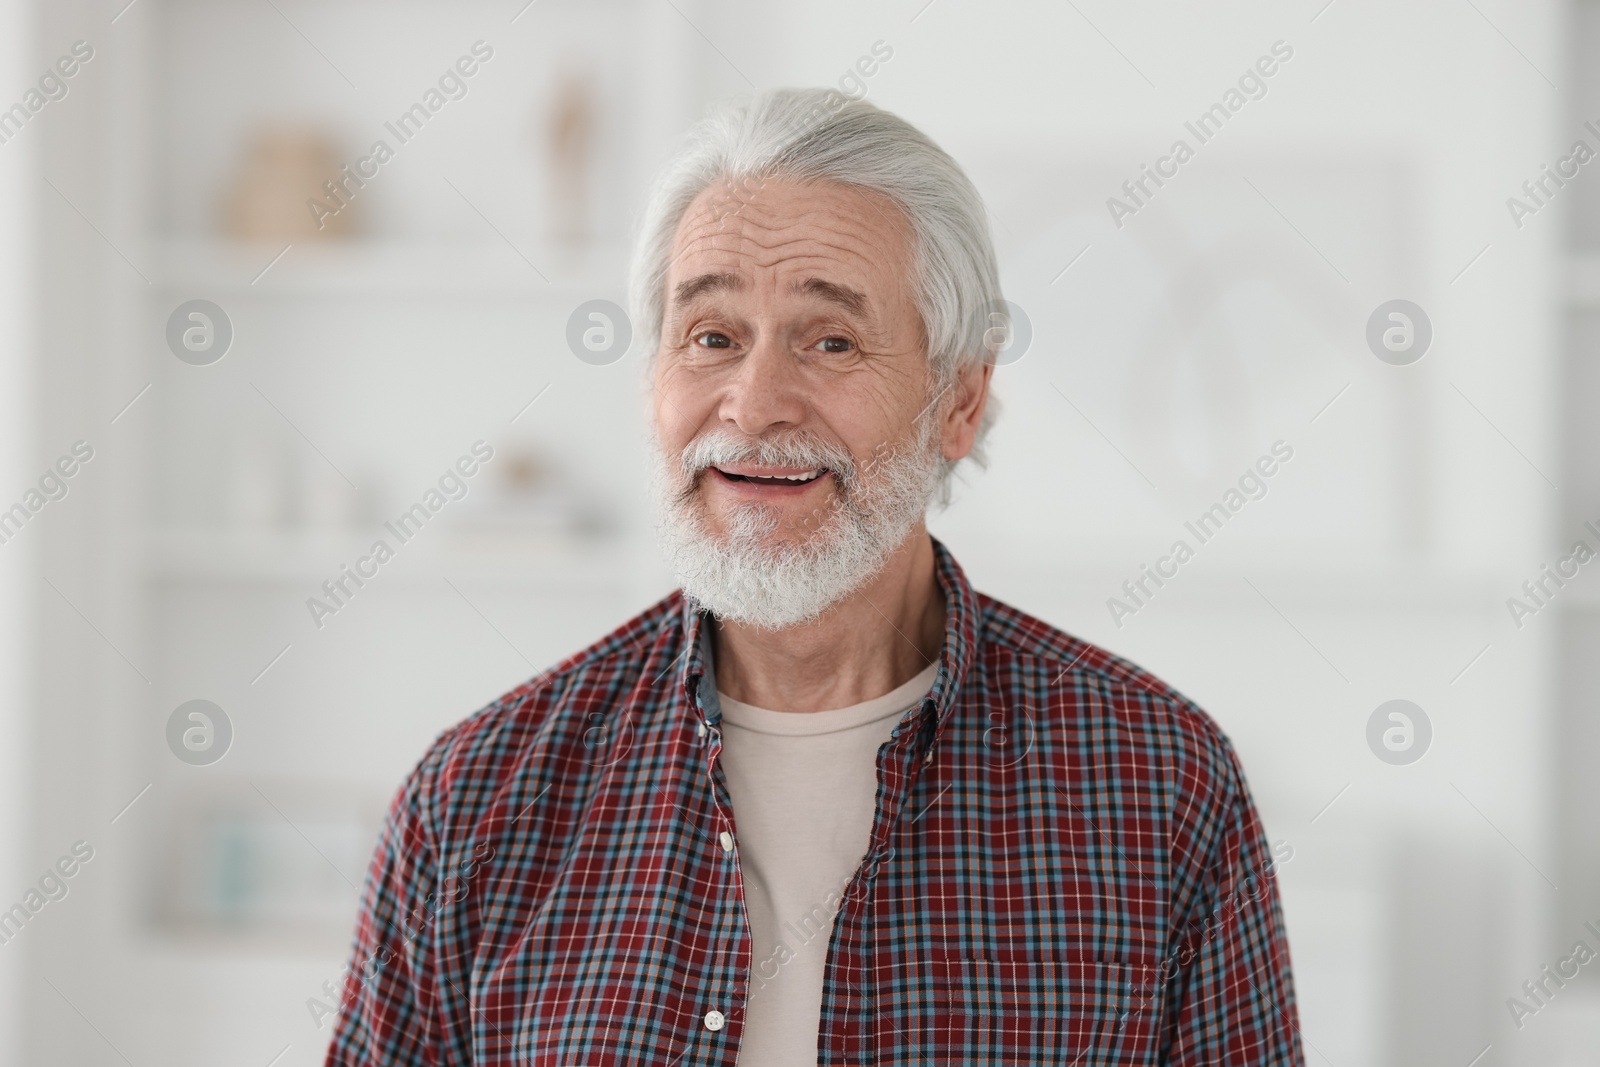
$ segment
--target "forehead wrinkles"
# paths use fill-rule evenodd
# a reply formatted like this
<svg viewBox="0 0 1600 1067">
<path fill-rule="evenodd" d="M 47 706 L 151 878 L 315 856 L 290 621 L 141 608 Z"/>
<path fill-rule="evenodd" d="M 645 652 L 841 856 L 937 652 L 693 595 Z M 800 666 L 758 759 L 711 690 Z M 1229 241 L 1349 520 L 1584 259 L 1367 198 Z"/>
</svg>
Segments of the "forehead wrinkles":
<svg viewBox="0 0 1600 1067">
<path fill-rule="evenodd" d="M 802 186 L 779 182 L 764 185 L 746 196 L 736 196 L 723 185 L 713 185 L 702 192 L 680 224 L 673 263 L 688 256 L 729 253 L 750 258 L 757 267 L 770 267 L 785 259 L 810 255 L 824 259 L 841 258 L 866 267 L 869 277 L 885 264 L 900 272 L 905 267 L 910 249 L 910 227 L 892 203 L 869 191 L 829 185 Z"/>
<path fill-rule="evenodd" d="M 816 213 L 807 219 L 787 221 L 775 226 L 741 218 L 726 222 L 709 221 L 684 232 L 678 262 L 693 257 L 725 262 L 739 260 L 760 270 L 791 263 L 796 266 L 812 266 L 848 263 L 870 277 L 876 273 L 872 268 L 884 260 L 884 249 L 875 249 L 874 244 L 846 221 L 826 213 Z"/>
</svg>

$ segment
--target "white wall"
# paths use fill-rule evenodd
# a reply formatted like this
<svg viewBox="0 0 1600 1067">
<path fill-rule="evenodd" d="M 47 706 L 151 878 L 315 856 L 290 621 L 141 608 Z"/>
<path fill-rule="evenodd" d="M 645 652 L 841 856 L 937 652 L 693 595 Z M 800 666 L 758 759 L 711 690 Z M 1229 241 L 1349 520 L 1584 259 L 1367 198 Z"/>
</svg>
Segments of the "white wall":
<svg viewBox="0 0 1600 1067">
<path fill-rule="evenodd" d="M 34 364 L 31 355 L 36 262 L 33 256 L 33 219 L 29 206 L 36 196 L 35 149 L 23 138 L 0 146 L 0 482 L 7 496 L 36 478 L 33 416 Z M 0 545 L 0 739 L 0 811 L 13 813 L 0 821 L 0 882 L 6 897 L 31 879 L 33 826 L 23 814 L 29 811 L 31 722 L 28 713 L 33 691 L 35 580 L 36 556 L 27 538 Z M 29 977 L 22 945 L 0 946 L 0 1065 L 22 1065 L 23 995 Z M 22 84 L 30 77 L 32 25 L 30 6 L 20 0 L 0 3 L 0 85 Z"/>
</svg>

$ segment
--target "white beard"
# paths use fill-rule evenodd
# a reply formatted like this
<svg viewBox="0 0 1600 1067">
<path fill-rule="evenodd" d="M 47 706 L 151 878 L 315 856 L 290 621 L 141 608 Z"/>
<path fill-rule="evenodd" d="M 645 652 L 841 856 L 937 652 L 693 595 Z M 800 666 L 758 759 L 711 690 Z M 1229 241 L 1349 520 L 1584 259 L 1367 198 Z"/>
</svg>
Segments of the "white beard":
<svg viewBox="0 0 1600 1067">
<path fill-rule="evenodd" d="M 934 417 L 921 418 L 910 440 L 879 451 L 864 476 L 848 452 L 804 432 L 752 440 L 731 432 L 716 431 L 694 438 L 679 457 L 668 457 L 656 439 L 652 487 L 663 549 L 686 595 L 720 619 L 775 630 L 810 621 L 875 577 L 926 510 L 942 475 L 943 462 L 937 444 Z M 724 518 L 722 536 L 711 533 L 699 481 L 707 467 L 743 461 L 799 468 L 827 468 L 835 481 L 834 496 L 807 518 L 794 523 L 795 540 L 774 537 L 784 522 L 778 509 L 766 504 L 744 504 Z"/>
</svg>

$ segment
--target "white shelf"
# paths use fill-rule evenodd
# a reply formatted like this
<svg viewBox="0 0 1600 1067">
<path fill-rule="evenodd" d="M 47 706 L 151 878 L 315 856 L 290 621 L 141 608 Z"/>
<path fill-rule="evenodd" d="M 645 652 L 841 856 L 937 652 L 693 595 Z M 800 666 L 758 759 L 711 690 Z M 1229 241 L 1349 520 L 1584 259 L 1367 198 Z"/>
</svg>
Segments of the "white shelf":
<svg viewBox="0 0 1600 1067">
<path fill-rule="evenodd" d="M 1469 610 L 1503 605 L 1506 597 L 1519 594 L 1524 575 L 1509 571 L 1431 569 L 1375 559 L 1363 564 L 1306 568 L 1285 560 L 1259 560 L 1251 567 L 1234 560 L 1198 571 L 1184 570 L 1157 594 L 1161 601 L 1223 606 L 1261 604 L 1250 582 L 1276 601 L 1322 607 L 1382 605 L 1399 610 Z M 535 528 L 492 527 L 466 523 L 434 530 L 399 548 L 381 572 L 399 583 L 437 583 L 442 575 L 453 581 L 547 587 L 626 588 L 634 569 L 618 567 L 631 553 L 649 554 L 648 564 L 656 564 L 655 546 L 618 532 L 586 537 Z M 270 585 L 288 583 L 317 585 L 366 552 L 378 535 L 394 545 L 393 536 L 381 530 L 289 529 L 274 532 L 171 528 L 153 531 L 149 543 L 149 575 L 165 584 Z M 1085 560 L 1071 566 L 969 575 L 982 590 L 1019 587 L 1093 592 L 1102 598 L 1121 594 L 1121 582 L 1138 576 L 1134 571 Z M 1589 580 L 1586 571 L 1553 598 L 1552 604 L 1567 611 L 1600 608 L 1600 579 Z"/>
<path fill-rule="evenodd" d="M 1263 593 L 1275 606 L 1293 604 L 1319 610 L 1364 609 L 1375 607 L 1402 612 L 1453 611 L 1503 607 L 1506 597 L 1515 594 L 1526 575 L 1492 569 L 1440 568 L 1378 558 L 1307 566 L 1302 559 L 1282 558 L 1235 558 L 1187 565 L 1155 592 L 1154 601 L 1173 606 L 1184 605 L 1206 609 L 1262 606 Z M 1140 577 L 1135 566 L 1112 566 L 1086 559 L 1070 566 L 1032 566 L 1014 571 L 986 567 L 982 573 L 968 575 L 980 590 L 1006 598 L 1002 590 L 1053 590 L 1100 600 L 1123 595 L 1122 582 Z M 1575 604 L 1587 600 L 1586 588 L 1574 585 L 1562 591 L 1560 599 Z"/>
<path fill-rule="evenodd" d="M 397 545 L 394 558 L 379 568 L 387 583 L 414 584 L 438 583 L 441 578 L 470 584 L 488 583 L 538 588 L 626 588 L 631 575 L 617 560 L 631 550 L 627 540 L 618 534 L 590 540 L 549 532 L 490 531 L 464 527 L 428 531 L 412 543 Z M 276 533 L 170 529 L 155 532 L 150 539 L 149 575 L 162 584 L 265 585 L 294 584 L 315 587 L 325 580 L 338 578 L 341 567 L 364 555 L 379 535 L 394 546 L 396 538 L 382 531 L 326 530 L 285 531 Z"/>
<path fill-rule="evenodd" d="M 286 245 L 173 240 L 154 245 L 155 285 L 164 294 L 247 294 L 263 296 L 416 296 L 435 295 L 546 300 L 568 305 L 608 295 L 619 300 L 626 284 L 626 251 L 619 246 L 597 245 L 580 251 L 553 245 L 511 247 L 505 242 L 445 242 L 398 240 L 356 240 Z"/>
</svg>

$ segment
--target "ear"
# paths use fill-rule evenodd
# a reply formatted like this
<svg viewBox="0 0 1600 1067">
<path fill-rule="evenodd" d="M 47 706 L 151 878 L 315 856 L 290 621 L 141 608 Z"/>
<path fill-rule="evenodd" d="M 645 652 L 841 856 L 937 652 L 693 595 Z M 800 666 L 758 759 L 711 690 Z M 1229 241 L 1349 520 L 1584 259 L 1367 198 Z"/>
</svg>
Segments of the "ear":
<svg viewBox="0 0 1600 1067">
<path fill-rule="evenodd" d="M 941 418 L 941 451 L 945 459 L 953 461 L 966 457 L 973 449 L 985 406 L 994 365 L 986 360 L 964 366 L 958 373 L 956 382 L 952 389 L 954 400 Z"/>
</svg>

